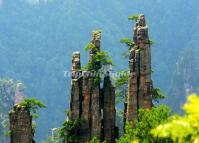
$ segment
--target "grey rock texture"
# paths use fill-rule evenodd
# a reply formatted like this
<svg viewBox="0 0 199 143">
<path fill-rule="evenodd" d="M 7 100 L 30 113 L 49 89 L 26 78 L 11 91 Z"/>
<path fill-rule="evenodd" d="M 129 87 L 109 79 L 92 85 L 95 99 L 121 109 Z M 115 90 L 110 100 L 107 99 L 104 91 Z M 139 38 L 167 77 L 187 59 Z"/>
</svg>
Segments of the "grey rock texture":
<svg viewBox="0 0 199 143">
<path fill-rule="evenodd" d="M 33 136 L 34 138 L 34 132 L 32 126 L 32 116 L 31 116 L 29 111 L 25 108 L 21 106 L 17 105 L 15 105 L 9 115 L 10 124 L 11 138 L 11 143 L 34 143 Z"/>
<path fill-rule="evenodd" d="M 151 108 L 152 106 L 152 94 L 153 84 L 151 78 L 151 54 L 150 41 L 148 35 L 148 26 L 146 25 L 145 16 L 141 14 L 138 18 L 134 29 L 133 39 L 134 45 L 131 49 L 130 51 L 129 62 L 130 73 L 128 87 L 128 95 L 127 116 L 127 121 L 131 122 L 132 121 L 136 118 L 138 110 L 141 108 Z"/>
<path fill-rule="evenodd" d="M 112 84 L 109 76 L 104 78 L 104 84 L 101 89 L 100 84 L 100 76 L 98 75 L 93 76 L 94 71 L 96 73 L 101 69 L 101 63 L 99 62 L 94 63 L 94 68 L 86 71 L 81 72 L 80 59 L 80 53 L 74 52 L 72 59 L 72 69 L 73 75 L 77 75 L 73 73 L 81 73 L 80 76 L 73 76 L 71 82 L 71 103 L 70 112 L 69 116 L 70 120 L 79 119 L 81 120 L 80 126 L 79 135 L 81 139 L 79 142 L 84 143 L 88 142 L 90 140 L 94 137 L 96 137 L 102 140 L 106 140 L 111 143 L 115 141 L 116 134 L 117 128 L 115 127 L 116 121 L 115 100 L 115 90 Z M 90 44 L 94 44 L 95 48 L 89 50 L 89 62 L 93 62 L 93 59 L 97 52 L 100 52 L 101 32 L 99 31 L 93 31 L 92 38 Z M 95 79 L 99 79 L 99 81 L 95 81 Z"/>
</svg>

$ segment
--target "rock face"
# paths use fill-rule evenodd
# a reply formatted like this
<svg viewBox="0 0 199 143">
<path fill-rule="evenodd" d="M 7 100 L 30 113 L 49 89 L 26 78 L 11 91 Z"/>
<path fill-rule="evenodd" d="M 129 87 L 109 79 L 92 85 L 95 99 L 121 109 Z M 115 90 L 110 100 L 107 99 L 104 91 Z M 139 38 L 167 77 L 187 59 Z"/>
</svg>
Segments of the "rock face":
<svg viewBox="0 0 199 143">
<path fill-rule="evenodd" d="M 153 85 L 152 87 L 151 72 L 151 54 L 150 41 L 148 35 L 148 27 L 146 24 L 145 20 L 145 16 L 141 14 L 138 18 L 134 29 L 133 42 L 133 46 L 130 51 L 129 62 L 130 74 L 129 78 L 128 91 L 128 95 L 127 116 L 127 121 L 131 122 L 135 119 L 137 115 L 138 109 L 143 108 L 151 108 L 152 106 L 152 91 Z"/>
<path fill-rule="evenodd" d="M 94 82 L 95 78 L 101 78 L 97 75 L 93 77 L 90 77 L 92 81 L 91 90 L 91 136 L 94 137 L 94 136 L 100 139 L 102 131 L 101 130 L 102 127 L 101 122 L 102 117 L 101 116 L 101 101 L 100 86 L 100 82 Z M 90 62 L 92 62 L 93 58 L 97 53 L 98 52 L 100 52 L 100 47 L 101 33 L 100 31 L 96 31 L 94 32 L 93 33 L 91 42 L 95 47 L 95 48 L 90 50 L 89 55 L 90 53 Z M 101 67 L 101 63 L 100 62 L 96 62 L 93 70 L 97 73 Z"/>
<path fill-rule="evenodd" d="M 72 76 L 71 87 L 72 85 L 71 94 L 71 103 L 70 114 L 69 116 L 70 120 L 79 119 L 81 120 L 79 134 L 81 140 L 80 142 L 84 143 L 92 139 L 92 137 L 96 137 L 102 140 L 106 140 L 111 143 L 114 142 L 116 133 L 115 134 L 116 129 L 115 124 L 116 117 L 115 106 L 115 92 L 114 88 L 111 83 L 110 77 L 104 77 L 104 85 L 101 89 L 100 84 L 100 75 L 96 75 L 99 71 L 101 67 L 101 63 L 97 61 L 97 62 L 92 61 L 94 57 L 99 51 L 100 53 L 100 48 L 101 32 L 95 31 L 92 36 L 92 39 L 90 43 L 96 48 L 90 49 L 89 54 L 89 62 L 94 62 L 94 67 L 86 71 L 80 72 L 81 67 L 80 66 L 80 53 L 74 53 L 72 60 L 72 73 L 82 73 L 76 77 Z"/>
<path fill-rule="evenodd" d="M 34 135 L 34 132 L 32 126 L 32 118 L 29 111 L 23 107 L 19 106 L 20 105 L 15 105 L 9 115 L 10 124 L 11 138 L 11 143 L 35 143 L 33 139 Z"/>
<path fill-rule="evenodd" d="M 114 142 L 116 137 L 117 137 L 117 130 L 115 126 L 116 122 L 116 118 L 115 101 L 115 88 L 113 87 L 109 76 L 106 76 L 104 79 L 103 96 L 103 127 L 104 139 L 109 143 L 110 143 Z"/>
<path fill-rule="evenodd" d="M 80 54 L 79 52 L 75 52 L 73 53 L 72 62 L 72 73 L 71 90 L 71 96 L 70 111 L 70 115 L 69 115 L 71 120 L 79 119 L 81 116 L 81 112 L 82 112 L 81 108 L 82 94 L 81 92 L 82 88 L 82 82 L 81 73 L 80 68 L 81 70 L 80 58 Z"/>
<path fill-rule="evenodd" d="M 81 116 L 84 123 L 81 126 L 81 132 L 82 142 L 85 142 L 91 139 L 91 89 L 92 83 L 88 76 L 87 77 L 88 72 L 84 72 L 83 75 L 83 84 L 82 82 L 83 88 L 82 93 L 83 97 L 82 112 L 82 116 Z"/>
</svg>

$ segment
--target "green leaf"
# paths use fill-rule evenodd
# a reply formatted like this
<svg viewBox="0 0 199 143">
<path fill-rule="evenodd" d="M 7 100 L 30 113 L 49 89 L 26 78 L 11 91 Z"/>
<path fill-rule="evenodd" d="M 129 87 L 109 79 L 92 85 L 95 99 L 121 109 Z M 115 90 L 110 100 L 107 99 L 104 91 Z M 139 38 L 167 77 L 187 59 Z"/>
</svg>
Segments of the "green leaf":
<svg viewBox="0 0 199 143">
<path fill-rule="evenodd" d="M 121 42 L 119 43 L 126 44 L 126 46 L 130 47 L 134 46 L 134 42 L 128 38 L 123 38 L 119 41 Z"/>
<path fill-rule="evenodd" d="M 29 110 L 31 114 L 33 117 L 33 118 L 37 118 L 38 116 L 36 113 L 39 108 L 46 108 L 46 107 L 43 103 L 38 100 L 34 98 L 27 98 L 23 100 L 19 105 L 19 106 L 23 106 L 24 107 L 28 110 Z"/>
<path fill-rule="evenodd" d="M 139 16 L 139 14 L 135 14 L 130 16 L 129 15 L 128 20 L 138 21 L 137 20 Z"/>
<path fill-rule="evenodd" d="M 4 136 L 9 137 L 11 136 L 11 131 L 5 131 L 4 134 Z"/>
<path fill-rule="evenodd" d="M 160 99 L 165 99 L 166 97 L 163 92 L 162 92 L 160 88 L 154 88 L 153 91 L 153 96 L 152 97 L 154 101 L 158 103 Z"/>
</svg>

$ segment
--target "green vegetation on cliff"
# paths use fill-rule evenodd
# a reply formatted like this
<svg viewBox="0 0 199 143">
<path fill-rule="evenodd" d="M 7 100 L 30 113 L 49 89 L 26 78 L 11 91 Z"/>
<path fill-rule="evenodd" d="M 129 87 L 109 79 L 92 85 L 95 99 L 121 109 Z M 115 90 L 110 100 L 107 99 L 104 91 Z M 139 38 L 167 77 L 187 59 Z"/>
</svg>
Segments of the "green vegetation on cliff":
<svg viewBox="0 0 199 143">
<path fill-rule="evenodd" d="M 162 106 L 164 105 L 160 106 L 154 107 L 150 110 L 148 109 L 140 109 L 139 111 L 137 120 L 133 123 L 126 123 L 126 127 L 125 131 L 126 131 L 124 135 L 120 137 L 120 139 L 116 142 L 119 143 L 131 143 L 133 139 L 134 140 L 138 141 L 141 143 L 152 143 L 156 142 L 160 143 L 164 143 L 167 141 L 165 140 L 160 140 L 156 138 L 153 137 L 150 133 L 151 130 L 159 125 L 159 124 L 164 122 L 167 121 L 171 113 L 170 109 L 166 106 Z"/>
<path fill-rule="evenodd" d="M 37 113 L 36 115 L 38 109 L 41 108 L 46 108 L 46 107 L 43 103 L 38 100 L 34 98 L 28 98 L 24 99 L 20 104 L 19 102 L 19 106 L 25 107 L 31 114 L 33 118 L 38 118 L 39 117 Z"/>
</svg>

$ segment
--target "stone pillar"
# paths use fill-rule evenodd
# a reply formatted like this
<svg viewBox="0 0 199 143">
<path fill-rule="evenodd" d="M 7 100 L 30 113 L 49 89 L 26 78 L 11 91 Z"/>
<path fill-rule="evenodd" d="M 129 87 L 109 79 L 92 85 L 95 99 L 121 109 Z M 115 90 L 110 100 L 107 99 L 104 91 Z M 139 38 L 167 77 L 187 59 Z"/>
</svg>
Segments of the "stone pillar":
<svg viewBox="0 0 199 143">
<path fill-rule="evenodd" d="M 116 133 L 115 130 L 116 118 L 115 101 L 115 88 L 113 87 L 109 76 L 107 76 L 104 78 L 103 93 L 104 91 L 103 98 L 103 129 L 104 139 L 109 143 L 113 143 L 115 140 Z"/>
<path fill-rule="evenodd" d="M 130 73 L 133 75 L 130 75 L 128 83 L 128 96 L 127 111 L 126 119 L 129 123 L 129 121 L 133 121 L 137 116 L 138 106 L 138 97 L 137 93 L 138 95 L 137 79 L 135 73 Z"/>
<path fill-rule="evenodd" d="M 100 76 L 98 75 L 93 76 L 95 77 L 91 77 L 92 82 L 91 89 L 91 136 L 94 137 L 101 138 L 101 132 L 102 134 L 101 125 L 101 118 L 102 120 L 101 113 L 101 102 L 100 85 L 100 80 L 96 82 L 95 78 L 101 78 L 96 76 Z M 92 61 L 93 56 L 98 52 L 100 51 L 100 47 L 101 33 L 100 31 L 94 31 L 92 37 L 91 43 L 95 45 L 95 49 L 90 50 L 89 55 L 90 53 L 90 61 Z M 96 62 L 95 64 L 95 68 L 92 70 L 97 73 L 101 67 L 101 63 L 100 62 Z"/>
<path fill-rule="evenodd" d="M 124 134 L 126 131 L 125 127 L 127 119 L 127 104 L 128 106 L 127 102 L 124 103 L 124 107 L 123 120 L 123 130 Z"/>
<path fill-rule="evenodd" d="M 91 138 L 91 82 L 89 78 L 89 72 L 85 72 L 87 71 L 83 72 L 83 86 L 82 93 L 83 97 L 82 110 L 82 118 L 81 131 L 82 141 L 85 142 L 89 141 Z"/>
<path fill-rule="evenodd" d="M 138 18 L 135 26 L 134 31 L 133 39 L 134 45 L 130 51 L 129 62 L 130 74 L 129 79 L 128 92 L 128 96 L 127 117 L 127 121 L 132 121 L 137 117 L 137 113 L 140 108 L 151 108 L 152 106 L 152 90 L 151 69 L 151 56 L 150 41 L 148 35 L 148 27 L 146 24 L 145 20 L 145 16 L 141 14 Z"/>
<path fill-rule="evenodd" d="M 9 115 L 10 124 L 11 138 L 11 143 L 35 143 L 33 139 L 34 135 L 34 132 L 32 126 L 32 116 L 31 116 L 29 111 L 23 107 L 19 105 L 15 105 Z"/>
<path fill-rule="evenodd" d="M 101 106 L 100 99 L 101 101 L 100 88 L 100 82 L 98 83 L 94 83 L 96 76 L 93 77 L 90 75 L 96 72 L 96 74 L 101 67 L 101 66 L 100 62 L 96 62 L 94 65 L 96 66 L 91 70 L 90 68 L 88 71 L 84 71 L 83 74 L 83 84 L 82 93 L 83 97 L 82 110 L 82 120 L 83 122 L 81 126 L 81 135 L 83 139 L 83 143 L 89 141 L 92 137 L 96 136 L 95 137 L 101 138 Z M 89 62 L 93 62 L 93 58 L 100 50 L 101 31 L 94 31 L 92 35 L 92 39 L 90 43 L 94 45 L 96 47 L 95 48 L 90 50 L 89 53 Z"/>
<path fill-rule="evenodd" d="M 101 68 L 101 61 L 94 61 L 94 57 L 100 50 L 101 31 L 94 31 L 92 37 L 90 44 L 95 47 L 89 50 L 89 62 L 92 63 L 92 67 L 91 67 L 86 71 L 80 72 L 80 53 L 73 53 L 72 68 L 73 75 L 71 83 L 72 86 L 71 91 L 71 103 L 70 112 L 69 116 L 70 120 L 81 119 L 80 127 L 78 130 L 78 134 L 81 138 L 79 142 L 82 143 L 86 143 L 94 137 L 96 137 L 102 140 L 104 138 L 110 143 L 114 142 L 115 138 L 118 134 L 118 130 L 115 126 L 116 119 L 115 102 L 115 90 L 111 83 L 110 77 L 106 77 L 104 80 L 104 86 L 102 90 L 100 87 L 100 80 L 101 80 L 99 72 Z M 77 76 L 76 77 L 77 73 L 81 73 L 81 76 Z M 105 98 L 102 97 L 105 95 Z"/>
<path fill-rule="evenodd" d="M 73 53 L 72 62 L 72 72 L 71 89 L 71 95 L 70 110 L 69 119 L 72 120 L 79 119 L 81 118 L 82 106 L 82 78 L 81 73 L 80 69 L 81 70 L 80 58 L 80 54 L 79 52 L 75 52 Z"/>
<path fill-rule="evenodd" d="M 100 101 L 101 101 L 100 89 L 100 85 L 95 85 L 95 87 L 93 87 L 91 96 L 92 94 L 91 99 L 91 114 L 92 112 L 91 119 L 91 135 L 92 137 L 96 137 L 100 139 L 101 137 L 102 130 L 101 129 L 101 119 L 102 121 L 101 112 L 101 105 Z"/>
</svg>

